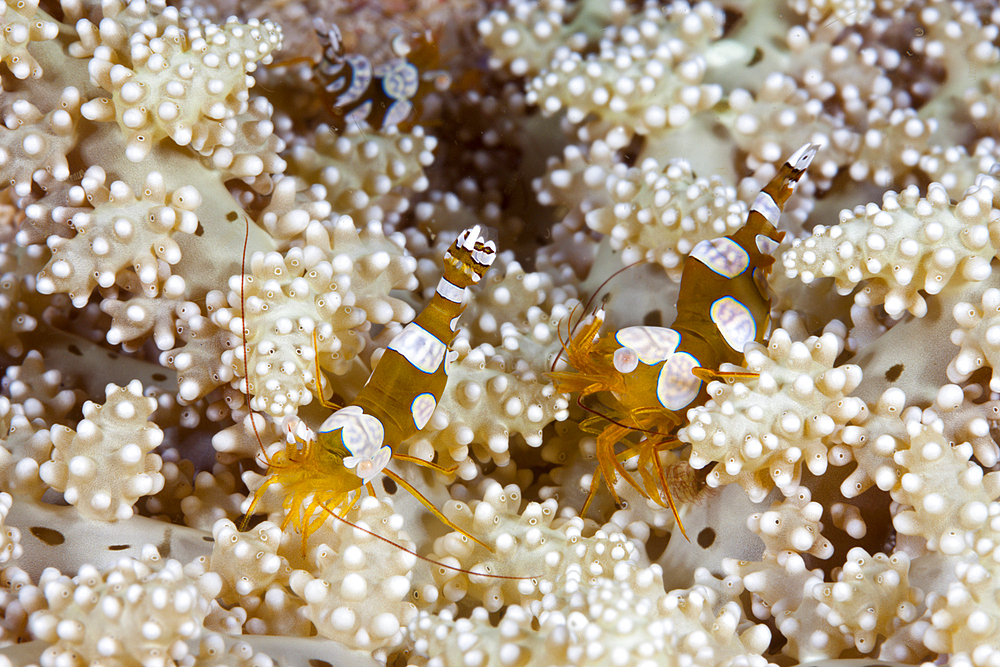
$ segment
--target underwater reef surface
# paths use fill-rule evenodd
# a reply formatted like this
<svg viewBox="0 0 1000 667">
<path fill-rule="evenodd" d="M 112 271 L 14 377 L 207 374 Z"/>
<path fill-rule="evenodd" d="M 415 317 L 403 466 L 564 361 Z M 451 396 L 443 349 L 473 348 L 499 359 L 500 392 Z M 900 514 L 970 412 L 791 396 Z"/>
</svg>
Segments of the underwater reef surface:
<svg viewBox="0 0 1000 667">
<path fill-rule="evenodd" d="M 344 0 L 300 3 L 7 0 L 0 8 L 0 360 L 0 665 L 401 665 L 448 667 L 591 665 L 757 667 L 806 663 L 1000 665 L 1000 274 L 992 276 L 1000 243 L 1000 13 L 992 2 L 919 0 L 629 1 Z M 679 292 L 684 261 L 698 244 L 739 230 L 758 192 L 797 148 L 810 142 L 820 148 L 777 225 L 787 233 L 767 282 L 774 296 L 767 337 L 745 348 L 742 372 L 726 366 L 672 434 L 628 433 L 618 451 L 637 452 L 661 435 L 665 445 L 651 457 L 611 456 L 597 445 L 622 397 L 607 390 L 581 399 L 555 389 L 578 323 L 603 305 L 603 332 L 671 324 L 678 308 L 707 309 L 719 295 L 701 287 Z M 397 400 L 423 381 L 418 368 L 378 363 L 416 313 L 444 293 L 445 253 L 462 229 L 493 229 L 497 261 L 467 296 L 442 395 L 409 408 Z M 354 402 L 376 367 L 391 390 L 372 399 L 390 418 L 424 428 L 391 448 L 394 461 L 364 489 L 343 451 L 314 446 L 315 434 L 334 410 Z M 686 536 L 657 485 L 642 483 L 660 465 Z M 614 497 L 598 474 L 620 463 Z"/>
</svg>

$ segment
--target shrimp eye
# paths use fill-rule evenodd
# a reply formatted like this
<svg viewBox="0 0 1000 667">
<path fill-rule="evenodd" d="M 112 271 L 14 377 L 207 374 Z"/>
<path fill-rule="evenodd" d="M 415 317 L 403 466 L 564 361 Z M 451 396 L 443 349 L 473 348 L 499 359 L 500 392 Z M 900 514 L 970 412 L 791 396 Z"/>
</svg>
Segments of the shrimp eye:
<svg viewBox="0 0 1000 667">
<path fill-rule="evenodd" d="M 613 358 L 613 363 L 617 371 L 624 374 L 633 372 L 637 367 L 639 360 L 637 353 L 633 349 L 626 347 L 622 347 L 615 351 Z"/>
</svg>

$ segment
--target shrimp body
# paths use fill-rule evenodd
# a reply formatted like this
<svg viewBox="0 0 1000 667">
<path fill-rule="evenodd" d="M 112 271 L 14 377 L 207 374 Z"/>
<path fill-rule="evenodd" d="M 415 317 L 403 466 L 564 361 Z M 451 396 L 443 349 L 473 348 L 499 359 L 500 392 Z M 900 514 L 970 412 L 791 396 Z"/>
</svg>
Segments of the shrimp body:
<svg viewBox="0 0 1000 667">
<path fill-rule="evenodd" d="M 341 506 L 345 514 L 364 486 L 374 494 L 369 482 L 384 473 L 412 493 L 446 524 L 459 530 L 410 484 L 386 467 L 392 458 L 413 462 L 445 473 L 450 472 L 430 463 L 399 454 L 397 450 L 399 444 L 425 426 L 444 392 L 448 380 L 447 351 L 457 334 L 457 322 L 465 307 L 465 293 L 470 286 L 480 282 L 495 258 L 495 244 L 482 238 L 478 226 L 462 232 L 446 253 L 444 274 L 430 303 L 389 344 L 363 389 L 351 403 L 329 415 L 314 438 L 292 434 L 285 448 L 272 456 L 269 462 L 269 476 L 255 494 L 246 516 L 250 516 L 266 489 L 274 483 L 283 487 L 287 514 L 282 528 L 292 522 L 303 534 L 303 540 L 327 518 L 318 509 L 332 511 Z"/>
<path fill-rule="evenodd" d="M 417 35 L 414 46 L 400 49 L 407 56 L 394 58 L 376 67 L 363 54 L 346 54 L 341 34 L 336 25 L 328 25 L 316 18 L 314 25 L 323 50 L 322 60 L 315 66 L 315 72 L 322 86 L 324 101 L 331 113 L 331 125 L 341 130 L 350 123 L 365 120 L 375 129 L 383 129 L 404 123 L 422 97 L 434 89 L 446 88 L 449 82 L 445 71 L 434 69 L 440 56 L 430 34 Z"/>
<path fill-rule="evenodd" d="M 724 375 L 716 371 L 724 364 L 742 364 L 744 346 L 751 341 L 763 342 L 769 323 L 770 300 L 766 278 L 775 260 L 772 254 L 785 234 L 775 230 L 782 208 L 819 147 L 808 143 L 786 162 L 756 198 L 745 225 L 731 235 L 700 242 L 689 255 L 683 268 L 676 318 L 671 327 L 634 326 L 599 335 L 605 312 L 600 308 L 565 345 L 568 362 L 576 371 L 552 374 L 560 391 L 579 392 L 580 398 L 599 393 L 611 412 L 586 419 L 584 428 L 598 433 L 597 457 L 599 462 L 583 512 L 587 509 L 603 476 L 618 501 L 613 485 L 619 474 L 645 496 L 661 503 L 661 491 L 676 514 L 658 451 L 678 445 L 675 434 L 688 409 L 707 401 L 706 381 Z M 620 461 L 638 454 L 644 489 L 625 470 Z M 635 431 L 647 433 L 643 442 L 627 444 L 626 452 L 617 453 L 614 446 Z"/>
</svg>

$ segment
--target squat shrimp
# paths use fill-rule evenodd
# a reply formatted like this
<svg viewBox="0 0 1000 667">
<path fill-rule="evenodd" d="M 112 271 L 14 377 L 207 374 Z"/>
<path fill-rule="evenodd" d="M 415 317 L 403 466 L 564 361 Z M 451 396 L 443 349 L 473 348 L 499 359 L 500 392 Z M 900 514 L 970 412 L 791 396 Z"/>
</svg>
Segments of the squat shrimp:
<svg viewBox="0 0 1000 667">
<path fill-rule="evenodd" d="M 268 460 L 269 476 L 255 492 L 240 529 L 244 529 L 266 490 L 276 483 L 283 488 L 286 514 L 282 530 L 292 523 L 303 535 L 303 545 L 310 534 L 320 527 L 329 513 L 343 521 L 364 487 L 374 496 L 372 481 L 382 473 L 415 496 L 444 524 L 489 549 L 488 545 L 454 524 L 410 483 L 386 466 L 391 460 L 411 462 L 448 475 L 455 471 L 398 452 L 398 445 L 426 425 L 442 395 L 448 380 L 447 351 L 457 334 L 457 322 L 464 310 L 467 288 L 480 282 L 495 259 L 496 244 L 481 237 L 479 225 L 462 232 L 444 255 L 445 271 L 430 302 L 389 344 L 363 389 L 350 404 L 335 411 L 325 420 L 314 439 L 289 433 L 289 443 Z"/>
<path fill-rule="evenodd" d="M 770 300 L 766 278 L 775 259 L 772 254 L 785 235 L 775 229 L 783 207 L 818 150 L 818 145 L 806 144 L 790 158 L 756 197 L 744 226 L 729 236 L 702 241 L 690 252 L 683 269 L 675 321 L 671 327 L 632 326 L 598 336 L 605 314 L 602 307 L 563 345 L 572 371 L 551 373 L 560 392 L 578 392 L 578 402 L 594 415 L 583 422 L 584 429 L 597 433 L 597 467 L 581 514 L 585 514 L 604 478 L 616 502 L 621 503 L 613 486 L 619 475 L 642 495 L 662 504 L 661 492 L 686 537 L 658 452 L 678 446 L 677 432 L 687 410 L 708 400 L 704 382 L 725 377 L 755 377 L 750 373 L 725 373 L 718 370 L 724 364 L 742 364 L 744 346 L 751 341 L 763 342 L 769 323 Z M 609 411 L 603 414 L 583 405 L 583 398 L 598 393 Z M 622 461 L 637 455 L 642 487 L 624 467 Z M 646 434 L 640 443 L 626 442 L 624 451 L 616 452 L 615 446 L 633 431 Z"/>
<path fill-rule="evenodd" d="M 350 123 L 365 120 L 374 128 L 386 128 L 399 125 L 403 127 L 415 108 L 419 109 L 424 97 L 434 90 L 445 90 L 451 82 L 446 70 L 437 69 L 440 58 L 439 47 L 430 31 L 411 36 L 411 45 L 403 44 L 402 34 L 392 40 L 393 51 L 399 56 L 375 67 L 364 55 L 346 53 L 339 28 L 334 24 L 326 24 L 322 19 L 314 18 L 314 27 L 323 50 L 320 62 L 313 67 L 314 74 L 321 85 L 321 97 L 330 114 L 330 124 L 339 130 Z"/>
</svg>

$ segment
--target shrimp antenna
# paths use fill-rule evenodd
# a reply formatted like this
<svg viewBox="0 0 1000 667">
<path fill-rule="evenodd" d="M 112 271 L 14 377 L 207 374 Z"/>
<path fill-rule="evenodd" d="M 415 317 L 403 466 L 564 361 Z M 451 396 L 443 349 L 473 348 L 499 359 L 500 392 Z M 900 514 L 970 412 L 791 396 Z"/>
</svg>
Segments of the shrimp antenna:
<svg viewBox="0 0 1000 667">
<path fill-rule="evenodd" d="M 670 509 L 685 540 L 690 541 L 670 490 L 670 485 L 666 478 L 664 470 L 657 454 L 655 452 L 650 458 L 661 482 L 661 487 L 668 503 L 667 507 Z M 589 413 L 630 431 L 642 433 L 663 438 L 660 443 L 668 442 L 670 438 L 676 439 L 676 436 L 634 426 L 626 425 L 583 404 L 582 398 L 577 396 L 577 405 L 584 410 Z M 619 474 L 629 483 L 642 493 L 631 476 L 619 468 Z M 627 450 L 621 454 L 617 454 L 615 458 L 631 451 Z M 614 467 L 619 467 L 617 460 Z M 585 508 L 589 506 L 589 499 Z"/>
<path fill-rule="evenodd" d="M 654 430 L 646 429 L 636 426 L 630 426 L 618 421 L 613 418 L 585 405 L 582 401 L 582 397 L 578 395 L 577 400 L 577 405 L 585 411 L 631 432 L 639 432 L 655 436 L 659 436 L 668 437 L 668 435 Z"/>
<path fill-rule="evenodd" d="M 507 580 L 528 580 L 539 579 L 539 576 L 531 576 L 519 577 L 476 572 L 445 564 L 422 555 L 397 543 L 390 539 L 358 525 L 339 515 L 324 504 L 319 504 L 320 508 L 334 518 L 355 529 L 391 545 L 419 559 L 436 566 L 467 575 Z"/>
<path fill-rule="evenodd" d="M 571 322 L 572 318 L 580 304 L 576 303 L 567 318 L 567 338 L 564 342 L 562 335 L 561 328 L 561 320 L 557 325 L 557 334 L 560 344 L 560 349 L 553 361 L 550 367 L 550 373 L 555 372 L 555 368 L 562 354 L 566 349 L 567 344 L 572 341 L 573 333 L 573 329 L 571 329 Z"/>
<path fill-rule="evenodd" d="M 248 358 L 247 335 L 245 308 L 245 277 L 246 255 L 248 247 L 250 218 L 246 215 L 246 227 L 241 262 L 240 300 L 241 320 L 241 331 L 243 354 L 243 360 L 246 388 L 247 405 L 250 416 L 250 422 L 265 462 L 270 468 L 271 462 L 264 447 L 254 419 L 255 412 L 251 404 L 250 387 L 250 376 L 248 370 Z"/>
<path fill-rule="evenodd" d="M 602 282 L 592 293 L 585 305 L 583 310 L 584 314 L 588 312 L 596 297 L 607 285 L 610 281 L 625 271 L 641 264 L 647 263 L 651 260 L 644 258 L 627 265 L 615 271 Z M 583 318 L 579 319 L 576 325 L 571 325 L 572 316 L 576 309 L 575 305 L 569 316 L 567 324 L 567 331 L 568 341 L 572 339 Z M 560 341 L 563 345 L 551 364 L 550 372 L 554 372 L 556 365 L 560 359 L 565 346 L 562 340 L 560 331 Z"/>
</svg>

